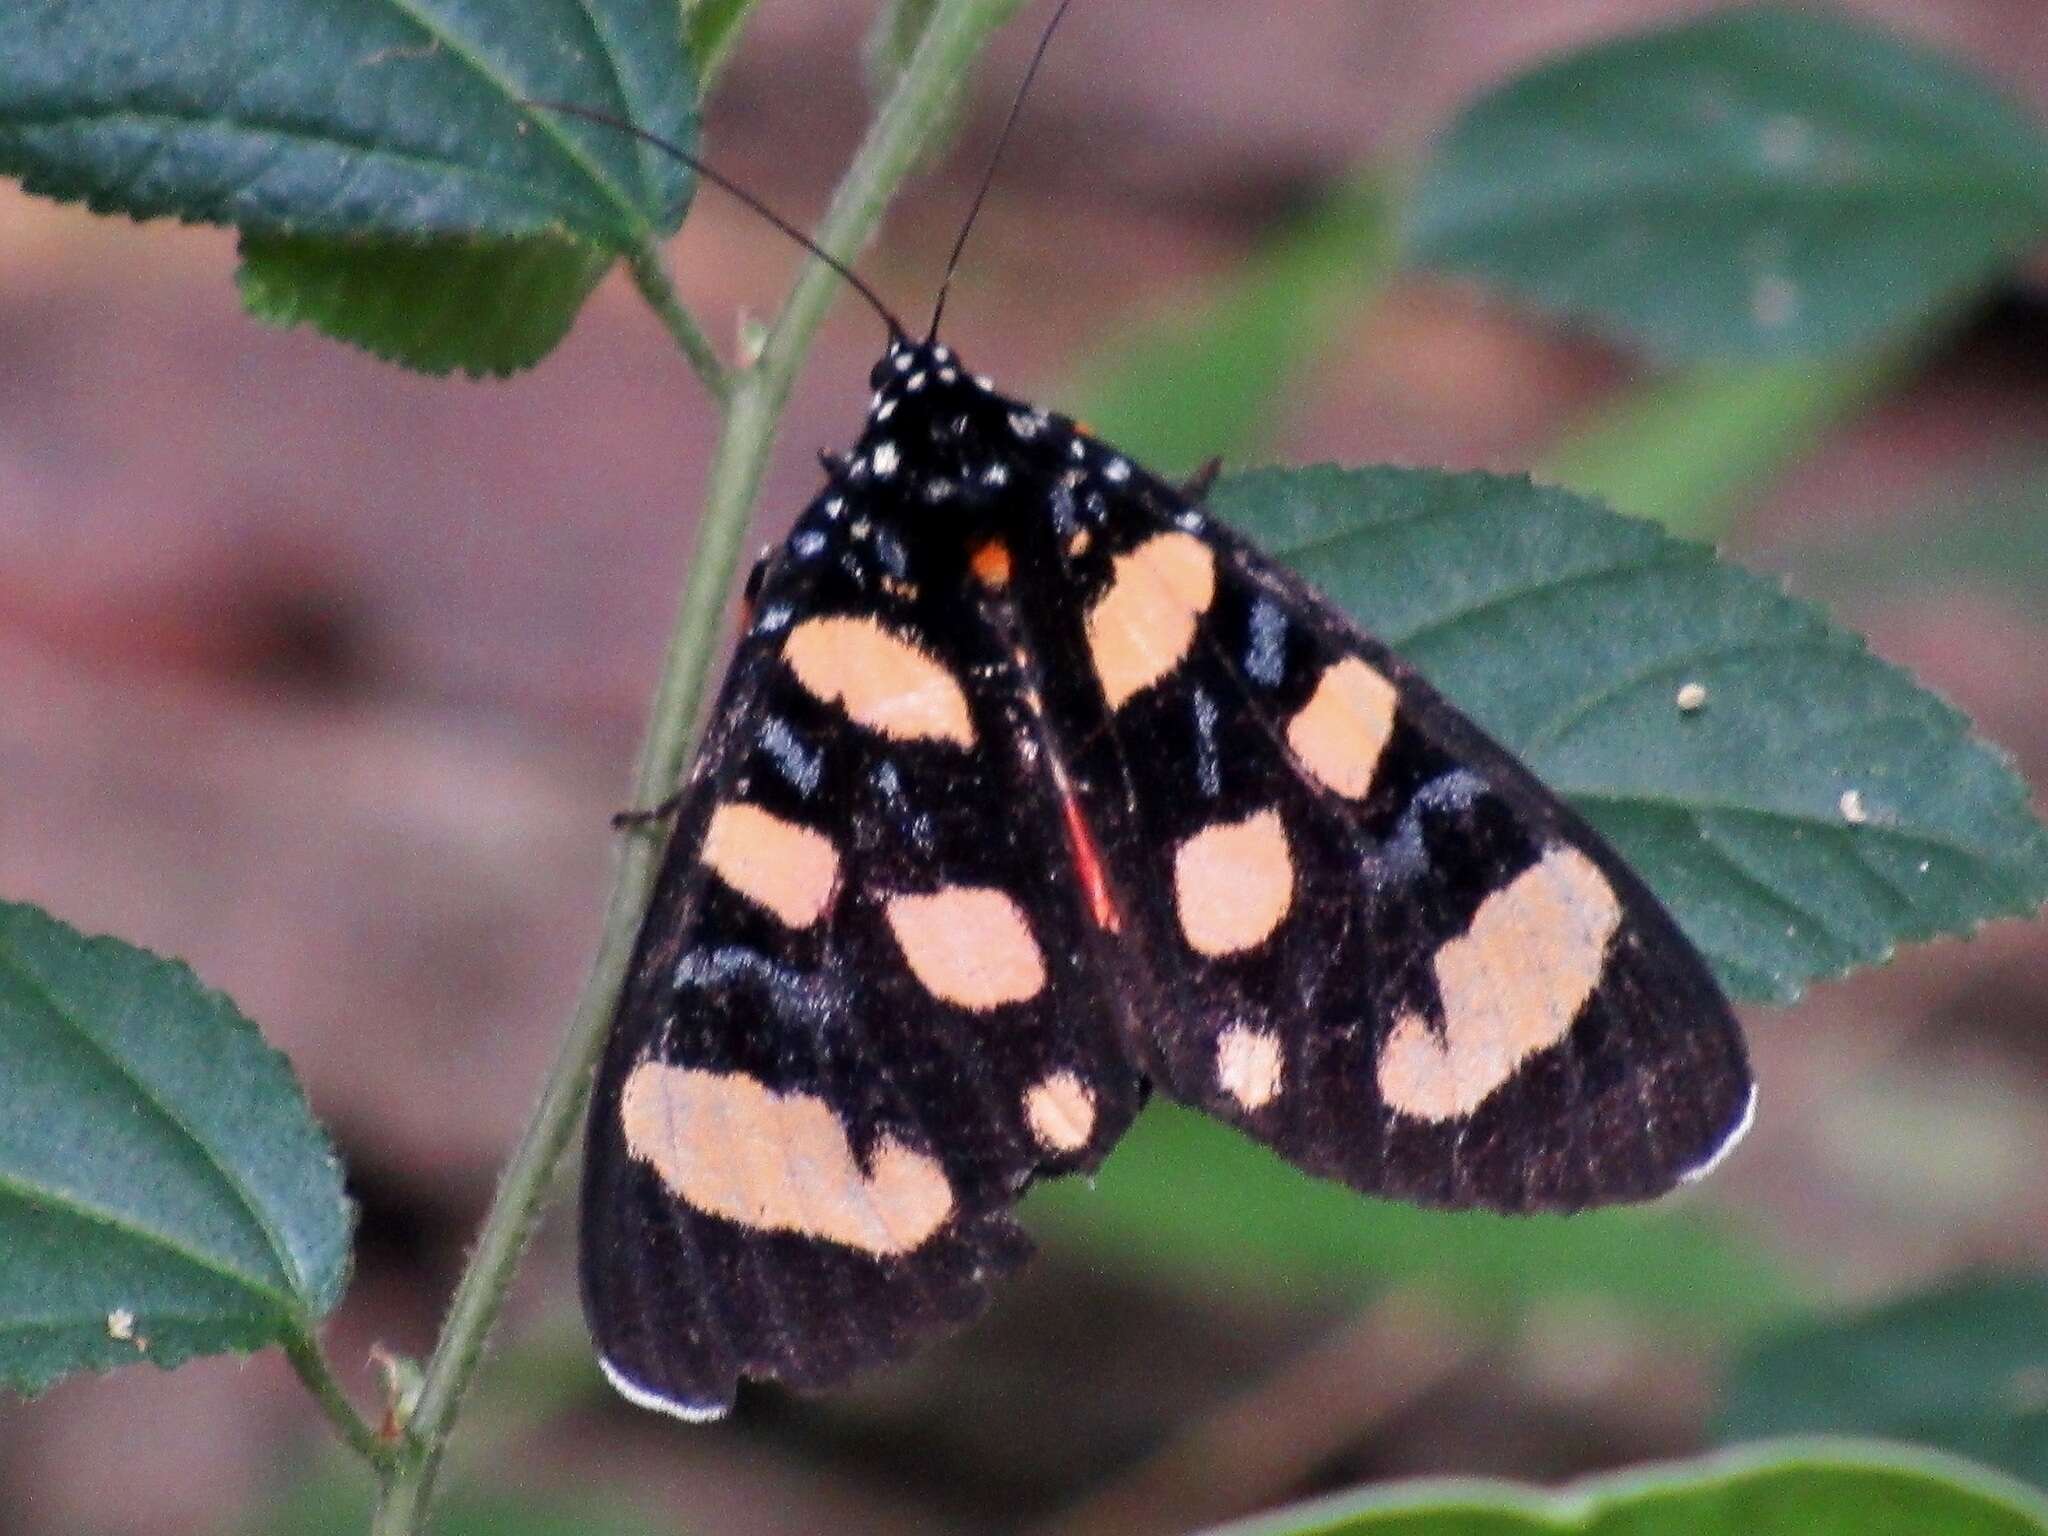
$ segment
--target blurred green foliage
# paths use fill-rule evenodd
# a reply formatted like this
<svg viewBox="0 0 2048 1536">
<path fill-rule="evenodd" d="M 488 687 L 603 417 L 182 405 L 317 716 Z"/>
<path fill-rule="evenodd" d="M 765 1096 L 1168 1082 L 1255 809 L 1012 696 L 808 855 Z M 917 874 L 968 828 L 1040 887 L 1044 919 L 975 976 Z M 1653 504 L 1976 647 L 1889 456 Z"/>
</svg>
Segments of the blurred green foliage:
<svg viewBox="0 0 2048 1536">
<path fill-rule="evenodd" d="M 1881 1436 L 1963 1454 L 2048 1488 L 2048 1280 L 2038 1276 L 1973 1276 L 1851 1316 L 1806 1322 L 1756 1344 L 1736 1366 L 1715 1426 L 1716 1438 L 1729 1442 L 1786 1434 L 1833 1433 Z"/>
<path fill-rule="evenodd" d="M 1269 432 L 1286 409 L 1291 383 L 1344 322 L 1378 296 L 1393 270 L 1394 200 L 1382 177 L 1361 174 L 1293 223 L 1204 299 L 1121 337 L 1084 368 L 1082 380 L 1071 392 L 1075 414 L 1095 431 L 1164 476 L 1186 476 L 1214 456 L 1236 465 L 1266 449 Z"/>
<path fill-rule="evenodd" d="M 1655 1325 L 1705 1338 L 1738 1336 L 1803 1309 L 1802 1289 L 1780 1263 L 1709 1215 L 1680 1203 L 1561 1216 L 1519 1217 L 1427 1211 L 1404 1203 L 1363 1199 L 1344 1187 L 1303 1174 L 1228 1127 L 1174 1105 L 1155 1103 L 1092 1182 L 1065 1180 L 1036 1189 L 1025 1206 L 1031 1225 L 1046 1241 L 1086 1251 L 1095 1261 L 1194 1285 L 1227 1286 L 1314 1299 L 1364 1297 L 1390 1286 L 1419 1286 L 1485 1328 L 1510 1323 L 1520 1311 L 1538 1302 L 1598 1300 Z"/>
<path fill-rule="evenodd" d="M 454 1488 L 438 1505 L 429 1526 L 430 1536 L 684 1536 L 685 1530 L 672 1520 L 641 1517 L 604 1494 L 576 1496 L 555 1482 L 545 1494 L 484 1493 L 474 1486 Z M 368 1528 L 372 1502 L 367 1479 L 318 1476 L 297 1485 L 275 1504 L 233 1530 L 230 1536 L 360 1536 Z"/>
<path fill-rule="evenodd" d="M 1828 11 L 1759 4 L 1722 9 L 1668 28 L 1606 40 L 1526 72 L 1468 106 L 1437 146 L 1407 214 L 1406 240 L 1420 263 L 1472 275 L 1672 358 L 1819 356 L 1861 349 L 1898 337 L 1968 300 L 2048 232 L 2048 138 L 1975 72 L 1937 53 Z"/>
<path fill-rule="evenodd" d="M 1452 1481 L 1393 1486 L 1367 1495 L 1282 1511 L 1210 1534 L 1214 1536 L 1593 1536 L 2037 1536 L 2048 1529 L 2048 1507 L 2026 1489 L 1956 1460 L 1879 1444 L 1796 1441 L 1585 1480 L 1552 1492 L 1508 1484 Z"/>
<path fill-rule="evenodd" d="M 1619 511 L 1652 519 L 1679 535 L 1708 540 L 1722 537 L 1757 489 L 1806 453 L 1825 432 L 1897 383 L 1909 360 L 1903 351 L 1843 358 L 1751 364 L 1703 364 L 1656 378 L 1592 413 L 1537 468 L 1535 476 L 1599 498 Z"/>
<path fill-rule="evenodd" d="M 1962 592 L 1987 596 L 2036 623 L 2048 623 L 2048 461 L 2000 465 L 1930 499 L 1897 524 L 1790 542 L 1772 553 L 1805 589 L 1835 602 L 1910 599 L 1939 604 Z"/>
</svg>

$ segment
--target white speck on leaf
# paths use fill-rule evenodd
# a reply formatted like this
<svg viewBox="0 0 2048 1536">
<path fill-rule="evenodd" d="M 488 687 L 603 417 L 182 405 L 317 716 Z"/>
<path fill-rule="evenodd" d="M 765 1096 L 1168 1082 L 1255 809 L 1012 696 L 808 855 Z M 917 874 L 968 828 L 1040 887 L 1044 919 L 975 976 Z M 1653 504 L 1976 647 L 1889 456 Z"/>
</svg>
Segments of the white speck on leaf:
<svg viewBox="0 0 2048 1536">
<path fill-rule="evenodd" d="M 1779 115 L 1765 124 L 1760 135 L 1760 146 L 1763 160 L 1767 167 L 1778 170 L 1792 170 L 1810 164 L 1814 157 L 1814 135 L 1810 124 L 1797 116 Z"/>
<path fill-rule="evenodd" d="M 1792 281 L 1781 274 L 1766 272 L 1757 277 L 1752 288 L 1751 299 L 1752 318 L 1759 327 L 1768 330 L 1780 330 L 1789 325 L 1799 310 L 1799 291 Z"/>
</svg>

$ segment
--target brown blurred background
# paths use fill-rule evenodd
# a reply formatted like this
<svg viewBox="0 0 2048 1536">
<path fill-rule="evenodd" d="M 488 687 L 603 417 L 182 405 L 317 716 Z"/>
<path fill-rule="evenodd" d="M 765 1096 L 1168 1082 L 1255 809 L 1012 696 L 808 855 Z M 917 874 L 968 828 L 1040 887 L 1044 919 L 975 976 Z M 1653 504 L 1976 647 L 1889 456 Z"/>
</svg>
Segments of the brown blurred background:
<svg viewBox="0 0 2048 1536">
<path fill-rule="evenodd" d="M 587 963 L 630 756 L 685 561 L 714 421 L 691 377 L 625 283 L 608 282 L 556 356 L 508 384 L 421 380 L 307 334 L 263 330 L 237 310 L 229 234 L 98 219 L 0 191 L 0 893 L 189 960 L 289 1053 L 343 1150 L 362 1211 L 360 1262 L 332 1347 L 367 1402 L 371 1344 L 420 1352 Z M 938 1361 L 829 1405 L 756 1397 L 736 1425 L 687 1432 L 611 1403 L 581 1355 L 562 1202 L 521 1285 L 497 1379 L 466 1429 L 499 1484 L 613 1492 L 665 1527 L 709 1532 L 1172 1529 L 1292 1495 L 1412 1470 L 1557 1475 L 1686 1449 L 1698 1441 L 1714 1362 L 1680 1342 L 1573 1313 L 1488 1342 L 1402 1297 L 1357 1312 L 1310 1294 L 1212 1296 L 1060 1253 Z M 1012 389 L 1051 396 L 1145 319 L 1195 299 L 1303 201 L 1370 159 L 1400 168 L 1473 91 L 1558 47 L 1710 6 L 1642 0 L 1097 1 L 1069 18 L 996 189 L 948 317 L 951 342 Z M 1828 1297 L 1877 1296 L 1975 1260 L 2048 1261 L 2048 951 L 2040 925 L 2006 924 L 1750 1019 L 1765 1088 L 1760 1129 L 1706 1194 Z M 280 1360 L 267 1356 L 67 1383 L 32 1405 L 0 1404 L 0 1532 L 215 1532 L 328 1462 L 321 1428 Z M 1291 404 L 1274 457 L 1526 469 L 1578 415 L 1636 377 L 1629 357 L 1453 285 L 1410 279 L 1353 323 Z M 1892 396 L 1808 456 L 1741 519 L 1735 552 L 1768 563 L 1813 542 L 1935 539 L 1992 467 L 2048 463 L 2048 282 L 2039 263 Z M 820 208 L 867 111 L 858 57 L 869 5 L 765 3 L 710 108 L 706 146 L 726 171 L 799 220 Z M 2041 608 L 1947 588 L 1878 598 L 1842 613 L 2048 780 L 2048 693 Z M 863 270 L 906 311 L 925 302 L 1031 37 L 1020 25 L 990 59 L 959 146 L 910 191 Z M 767 485 L 760 537 L 773 536 L 813 488 L 812 452 L 852 433 L 876 336 L 859 306 L 841 304 L 799 385 Z M 680 289 L 719 339 L 774 304 L 795 261 L 783 240 L 710 192 L 671 253 Z M 1968 56 L 2048 119 L 2048 9 L 2033 0 L 1858 0 L 1845 8 Z"/>
</svg>

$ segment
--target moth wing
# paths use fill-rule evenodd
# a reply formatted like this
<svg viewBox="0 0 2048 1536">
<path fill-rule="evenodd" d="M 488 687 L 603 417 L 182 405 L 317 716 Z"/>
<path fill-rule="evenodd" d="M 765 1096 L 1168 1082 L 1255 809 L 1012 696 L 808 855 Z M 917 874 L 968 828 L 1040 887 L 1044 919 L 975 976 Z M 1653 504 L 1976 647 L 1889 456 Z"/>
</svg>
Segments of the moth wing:
<svg viewBox="0 0 2048 1536">
<path fill-rule="evenodd" d="M 724 1413 L 742 1377 L 813 1387 L 835 1383 L 981 1311 L 992 1283 L 1029 1254 L 1008 1209 L 1033 1178 L 1094 1167 L 1135 1114 L 1141 1093 L 1083 924 L 1084 897 L 1046 855 L 1036 827 L 1059 813 L 998 673 L 1005 662 L 957 584 L 899 580 L 889 597 L 874 565 L 908 558 L 891 537 L 888 506 L 829 496 L 812 508 L 770 566 L 678 814 L 593 1095 L 584 1178 L 581 1271 L 585 1310 L 608 1376 L 632 1400 L 694 1419 Z"/>
<path fill-rule="evenodd" d="M 1141 470 L 1090 443 L 1065 484 L 1087 535 L 1064 544 L 1064 569 L 1042 583 L 1031 612 L 1039 643 L 1069 680 L 1054 708 L 1132 958 L 1128 984 L 1148 994 L 1141 1062 L 1173 1096 L 1231 1122 L 1306 1169 L 1365 1190 L 1438 1205 L 1530 1210 L 1649 1198 L 1706 1169 L 1747 1125 L 1753 1093 L 1739 1028 L 1705 965 L 1655 898 L 1594 830 L 1400 660 L 1294 577 Z M 1053 587 L 1085 592 L 1078 612 Z"/>
</svg>

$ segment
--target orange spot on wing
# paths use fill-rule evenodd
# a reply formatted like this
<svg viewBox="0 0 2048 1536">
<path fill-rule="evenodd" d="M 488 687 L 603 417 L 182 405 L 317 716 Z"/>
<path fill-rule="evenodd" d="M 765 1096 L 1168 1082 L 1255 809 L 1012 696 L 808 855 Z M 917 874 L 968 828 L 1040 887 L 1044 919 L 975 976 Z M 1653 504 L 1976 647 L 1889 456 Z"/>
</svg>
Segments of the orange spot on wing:
<svg viewBox="0 0 2048 1536">
<path fill-rule="evenodd" d="M 1420 1015 L 1402 1014 L 1382 1044 L 1377 1075 L 1382 1099 L 1402 1114 L 1434 1123 L 1470 1115 L 1517 1072 L 1527 1058 L 1558 1043 L 1570 1032 L 1583 1006 L 1599 986 L 1611 942 L 1623 919 L 1619 899 L 1598 867 L 1574 848 L 1559 846 L 1481 903 L 1466 933 L 1443 944 L 1432 961 L 1444 1016 L 1441 1036 Z"/>
</svg>

